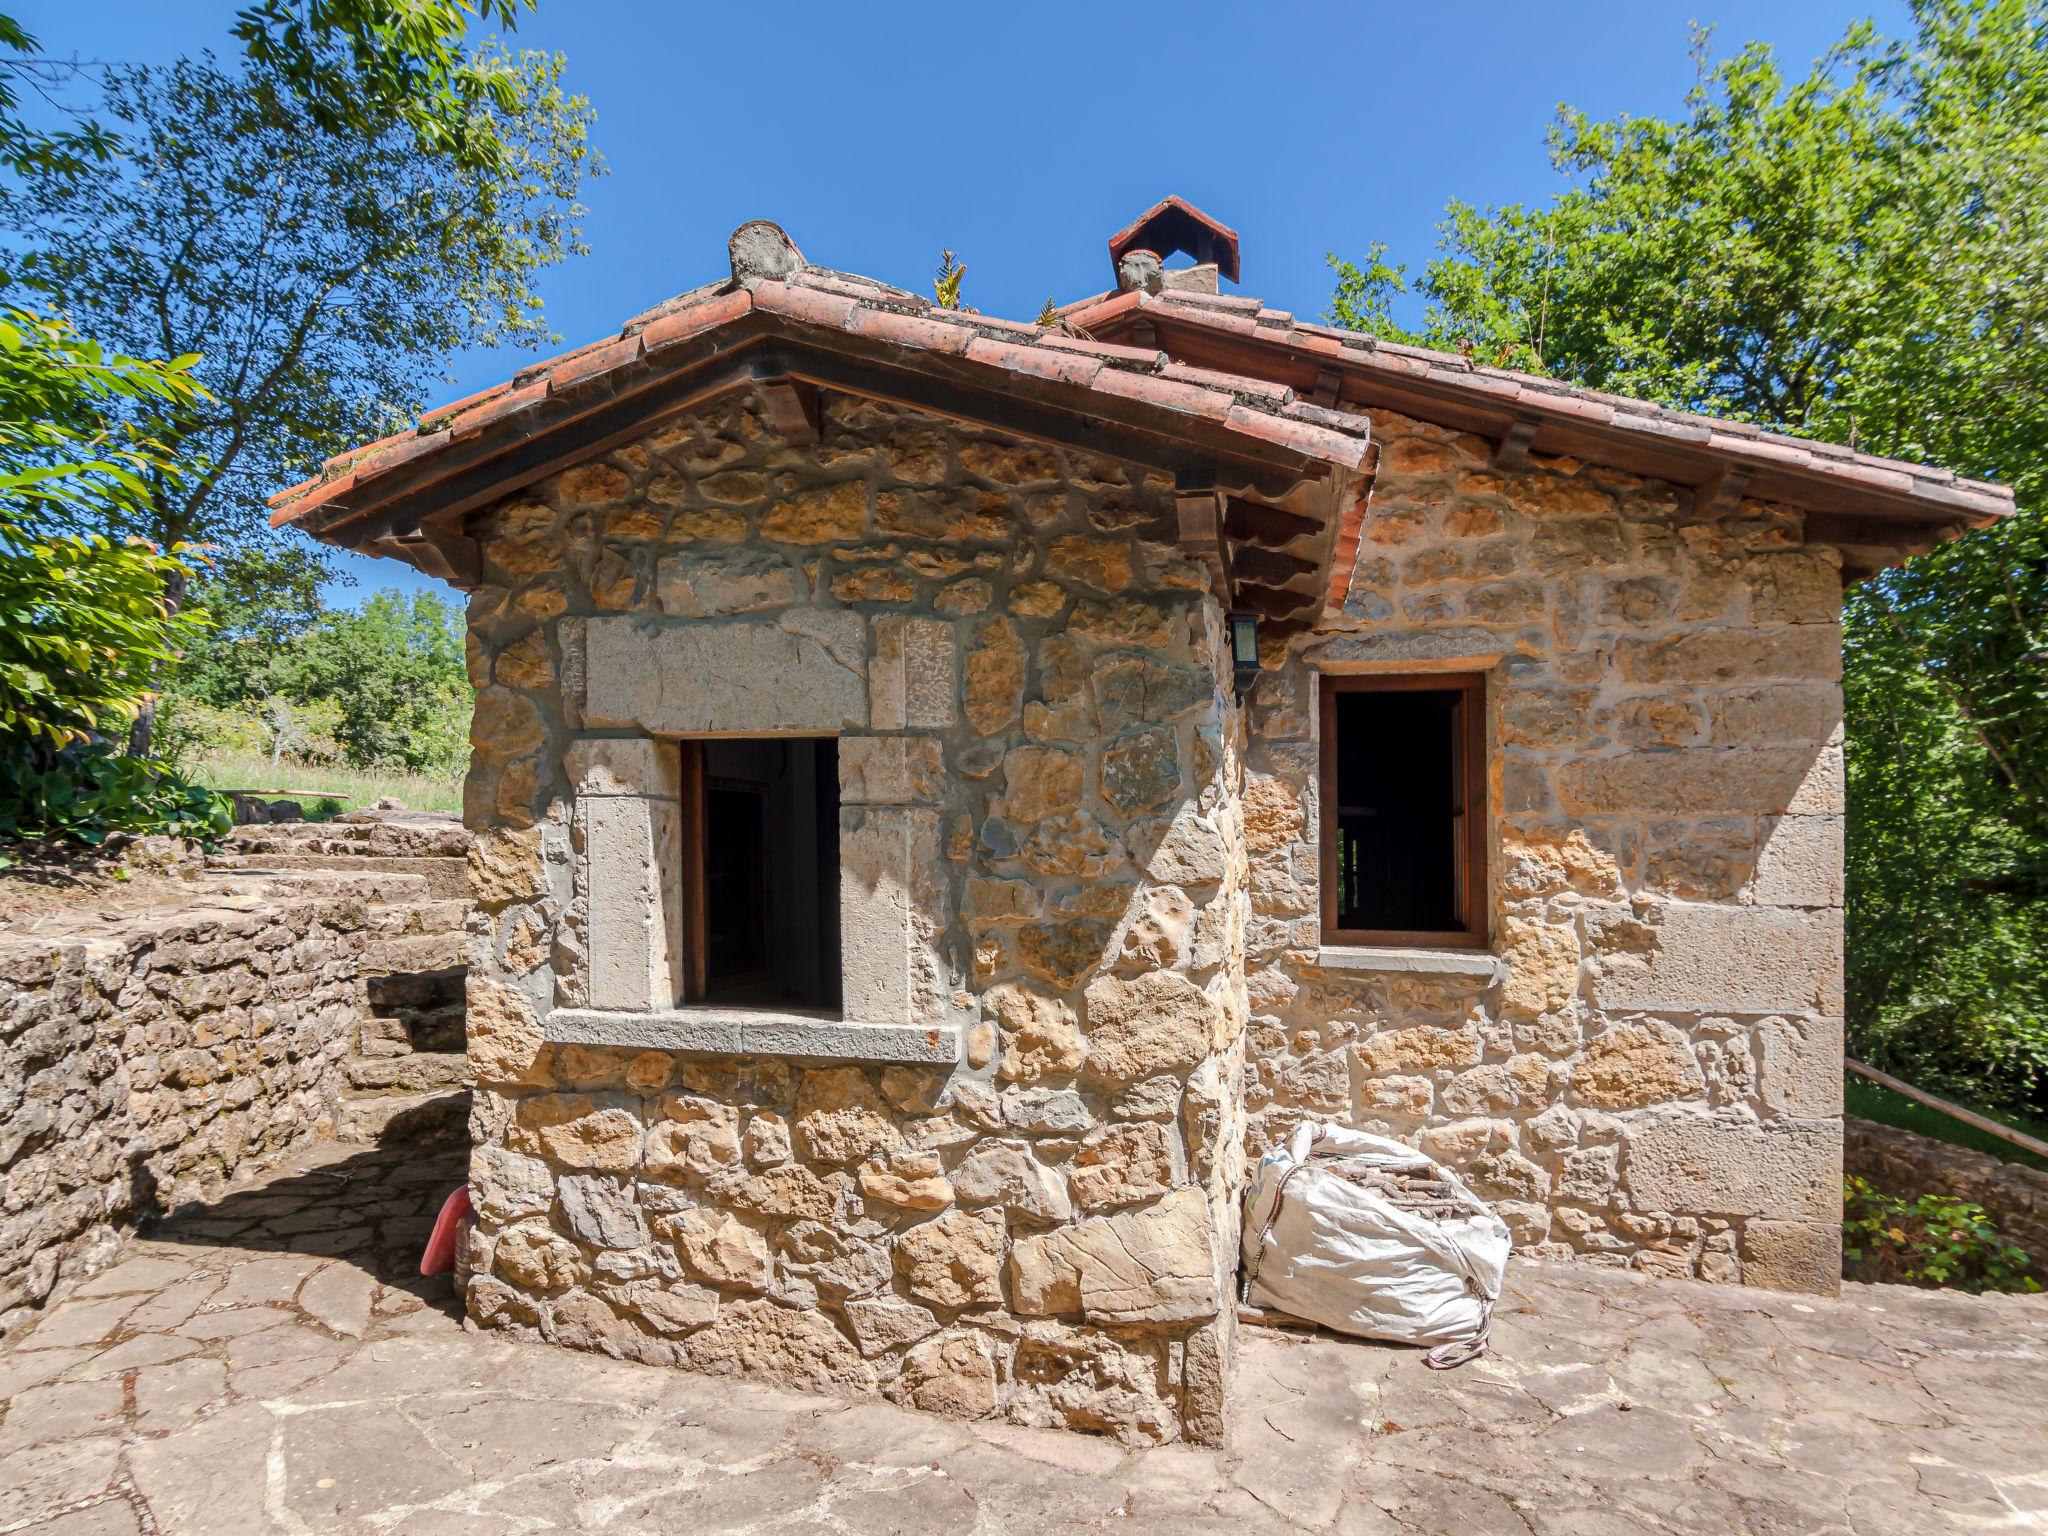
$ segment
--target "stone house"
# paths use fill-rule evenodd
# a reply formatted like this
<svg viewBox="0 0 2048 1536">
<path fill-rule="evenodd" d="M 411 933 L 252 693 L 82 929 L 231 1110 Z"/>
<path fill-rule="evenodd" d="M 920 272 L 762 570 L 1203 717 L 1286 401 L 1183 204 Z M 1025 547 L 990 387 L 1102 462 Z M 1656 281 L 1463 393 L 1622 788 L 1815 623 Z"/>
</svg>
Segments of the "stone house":
<svg viewBox="0 0 2048 1536">
<path fill-rule="evenodd" d="M 1154 1438 L 1221 1436 L 1245 1166 L 1307 1114 L 1407 1136 L 1466 1171 L 1532 1254 L 1822 1292 L 1837 1285 L 1843 805 L 1839 609 L 1842 586 L 2010 508 L 2004 489 L 1310 325 L 1236 295 L 1237 235 L 1173 198 L 1111 240 L 1116 286 L 1040 325 L 1005 322 L 807 263 L 776 225 L 742 226 L 726 277 L 347 457 L 278 498 L 277 516 L 326 541 L 405 560 L 467 591 L 475 704 L 469 1048 L 476 1076 L 470 1317 L 577 1348 L 895 1398 L 926 1409 Z"/>
</svg>

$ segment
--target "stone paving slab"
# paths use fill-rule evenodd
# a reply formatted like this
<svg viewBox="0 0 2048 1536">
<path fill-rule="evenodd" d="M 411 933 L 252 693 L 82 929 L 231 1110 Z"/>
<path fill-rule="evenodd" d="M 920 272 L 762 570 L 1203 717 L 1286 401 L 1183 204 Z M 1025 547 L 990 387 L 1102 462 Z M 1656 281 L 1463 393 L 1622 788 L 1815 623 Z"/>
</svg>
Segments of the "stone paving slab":
<svg viewBox="0 0 2048 1536">
<path fill-rule="evenodd" d="M 1982 1298 L 1863 1286 L 1832 1302 L 1593 1270 L 1516 1265 L 1499 1312 L 1493 1354 L 1455 1373 L 1429 1373 L 1416 1353 L 1331 1338 L 1245 1331 L 1226 1450 L 1130 1449 L 1093 1437 L 937 1419 L 888 1405 L 775 1391 L 466 1332 L 445 1284 L 412 1273 L 439 1198 L 461 1178 L 461 1154 L 402 1155 L 331 1146 L 147 1239 L 0 1350 L 0 1529 L 68 1536 L 238 1536 L 242 1533 L 761 1533 L 1230 1533 L 1322 1531 L 1338 1536 L 1616 1536 L 1629 1532 L 1901 1534 L 2048 1529 L 2048 1299 Z"/>
</svg>

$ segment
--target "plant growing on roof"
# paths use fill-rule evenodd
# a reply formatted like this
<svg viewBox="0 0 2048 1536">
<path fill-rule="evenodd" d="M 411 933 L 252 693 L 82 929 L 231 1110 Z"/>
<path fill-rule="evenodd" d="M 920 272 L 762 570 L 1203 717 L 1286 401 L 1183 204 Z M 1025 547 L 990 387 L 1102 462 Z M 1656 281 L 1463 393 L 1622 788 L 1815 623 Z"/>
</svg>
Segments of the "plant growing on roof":
<svg viewBox="0 0 2048 1536">
<path fill-rule="evenodd" d="M 956 261 L 956 253 L 949 248 L 942 251 L 934 282 L 935 300 L 941 308 L 959 309 L 961 286 L 966 266 Z"/>
</svg>

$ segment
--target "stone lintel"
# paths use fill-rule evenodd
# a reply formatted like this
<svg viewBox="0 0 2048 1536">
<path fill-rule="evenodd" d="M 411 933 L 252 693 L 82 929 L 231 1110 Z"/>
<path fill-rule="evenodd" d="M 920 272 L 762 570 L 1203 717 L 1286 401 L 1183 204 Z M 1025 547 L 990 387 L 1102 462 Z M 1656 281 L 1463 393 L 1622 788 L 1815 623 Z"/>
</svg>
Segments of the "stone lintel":
<svg viewBox="0 0 2048 1536">
<path fill-rule="evenodd" d="M 1316 963 L 1323 969 L 1353 972 L 1471 977 L 1491 981 L 1499 975 L 1503 963 L 1495 956 L 1483 950 L 1440 948 L 1345 946 L 1324 946 L 1319 949 Z"/>
<path fill-rule="evenodd" d="M 1515 635 L 1475 626 L 1450 626 L 1442 629 L 1335 635 L 1305 649 L 1303 659 L 1317 671 L 1338 674 L 1383 671 L 1489 671 L 1511 652 L 1531 649 Z"/>
<path fill-rule="evenodd" d="M 543 1035 L 548 1042 L 664 1050 L 695 1054 L 781 1056 L 819 1060 L 952 1065 L 959 1057 L 959 1030 L 954 1025 L 924 1027 L 860 1024 L 809 1015 L 768 1010 L 698 1007 L 637 1013 L 557 1009 L 543 1021 Z"/>
<path fill-rule="evenodd" d="M 731 619 L 647 627 L 623 616 L 585 620 L 585 690 L 580 713 L 589 727 L 635 729 L 659 735 L 720 735 L 832 734 L 867 726 L 868 681 L 848 660 L 861 654 L 863 622 L 858 614 L 830 612 L 806 618 L 820 632 L 811 634 L 768 622 Z"/>
</svg>

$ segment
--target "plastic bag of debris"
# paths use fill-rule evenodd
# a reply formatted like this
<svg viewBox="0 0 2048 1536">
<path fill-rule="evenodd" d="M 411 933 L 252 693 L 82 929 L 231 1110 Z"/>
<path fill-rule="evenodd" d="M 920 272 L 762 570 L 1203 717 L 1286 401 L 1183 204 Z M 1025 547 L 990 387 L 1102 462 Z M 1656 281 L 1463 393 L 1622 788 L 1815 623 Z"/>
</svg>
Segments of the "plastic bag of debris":
<svg viewBox="0 0 2048 1536">
<path fill-rule="evenodd" d="M 1455 1174 L 1409 1146 L 1331 1123 L 1310 1121 L 1299 1125 L 1285 1147 L 1273 1150 L 1257 1165 L 1247 1194 L 1242 1244 L 1246 1301 L 1360 1337 L 1449 1348 L 1433 1355 L 1431 1364 L 1455 1364 L 1482 1351 L 1511 1244 L 1508 1228 Z"/>
</svg>

